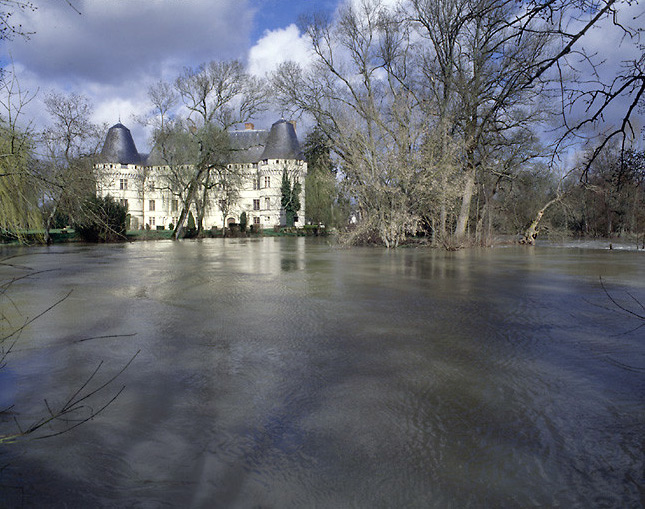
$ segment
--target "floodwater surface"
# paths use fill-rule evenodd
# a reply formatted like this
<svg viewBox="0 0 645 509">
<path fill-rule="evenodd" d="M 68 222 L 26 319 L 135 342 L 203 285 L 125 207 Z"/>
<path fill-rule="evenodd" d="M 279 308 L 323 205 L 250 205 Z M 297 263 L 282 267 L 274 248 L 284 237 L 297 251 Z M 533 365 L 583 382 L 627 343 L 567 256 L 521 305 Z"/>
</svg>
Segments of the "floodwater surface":
<svg viewBox="0 0 645 509">
<path fill-rule="evenodd" d="M 0 442 L 0 507 L 371 507 L 640 507 L 645 501 L 645 334 L 642 318 L 645 301 L 645 256 L 643 252 L 549 247 L 472 250 L 453 253 L 423 249 L 336 249 L 314 239 L 260 239 L 140 242 L 126 245 L 7 248 L 0 252 L 0 284 L 22 275 L 0 295 L 1 338 L 27 324 L 1 346 L 9 352 L 0 371 L 0 411 L 0 435 L 9 435 L 47 418 L 71 400 L 81 408 L 12 443 Z M 51 438 L 31 439 L 63 431 L 94 415 L 88 422 Z"/>
</svg>

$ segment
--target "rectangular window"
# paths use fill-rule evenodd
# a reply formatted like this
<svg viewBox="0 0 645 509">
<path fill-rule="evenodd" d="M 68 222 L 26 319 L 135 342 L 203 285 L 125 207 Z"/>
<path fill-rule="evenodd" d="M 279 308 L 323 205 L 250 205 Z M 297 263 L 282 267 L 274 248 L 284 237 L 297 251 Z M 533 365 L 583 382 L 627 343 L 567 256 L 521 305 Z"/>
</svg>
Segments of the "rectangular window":
<svg viewBox="0 0 645 509">
<path fill-rule="evenodd" d="M 128 200 L 126 199 L 120 199 L 120 201 L 121 205 L 127 208 L 128 206 Z"/>
<path fill-rule="evenodd" d="M 267 197 L 265 199 L 265 209 L 268 210 L 270 209 L 270 199 L 271 198 Z"/>
<path fill-rule="evenodd" d="M 173 199 L 171 203 L 171 210 L 172 212 L 176 212 L 178 209 L 178 200 L 174 199 Z"/>
<path fill-rule="evenodd" d="M 154 191 L 155 189 L 155 182 L 156 181 L 153 180 L 149 181 L 148 188 L 149 191 Z"/>
<path fill-rule="evenodd" d="M 253 181 L 253 190 L 259 190 L 260 186 L 259 185 L 259 178 L 255 178 L 254 176 Z"/>
<path fill-rule="evenodd" d="M 126 179 L 120 179 L 120 183 L 119 188 L 122 190 L 127 190 L 128 188 L 128 180 Z"/>
<path fill-rule="evenodd" d="M 150 217 L 149 219 L 149 223 L 151 227 L 154 227 L 155 225 L 155 217 Z"/>
<path fill-rule="evenodd" d="M 265 188 L 269 188 L 270 186 L 270 178 L 269 176 L 265 176 L 264 179 L 264 186 Z"/>
<path fill-rule="evenodd" d="M 254 217 L 253 220 L 253 224 L 259 225 L 260 223 L 260 217 Z"/>
<path fill-rule="evenodd" d="M 149 200 L 149 211 L 155 211 L 155 200 Z"/>
<path fill-rule="evenodd" d="M 260 210 L 260 200 L 258 199 L 253 199 L 253 210 Z"/>
</svg>

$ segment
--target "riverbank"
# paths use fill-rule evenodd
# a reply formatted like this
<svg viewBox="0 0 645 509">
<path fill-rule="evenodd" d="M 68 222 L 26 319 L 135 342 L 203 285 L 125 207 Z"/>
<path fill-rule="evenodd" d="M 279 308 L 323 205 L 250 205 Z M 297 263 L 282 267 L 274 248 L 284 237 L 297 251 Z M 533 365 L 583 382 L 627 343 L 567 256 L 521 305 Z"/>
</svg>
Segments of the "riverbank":
<svg viewBox="0 0 645 509">
<path fill-rule="evenodd" d="M 276 227 L 260 230 L 252 228 L 242 232 L 237 225 L 223 233 L 222 228 L 214 228 L 203 232 L 200 238 L 249 238 L 272 237 L 338 237 L 339 244 L 350 246 L 351 242 L 342 241 L 344 234 L 333 228 L 328 229 L 315 225 L 306 225 L 302 227 Z M 626 235 L 619 237 L 604 238 L 567 235 L 557 233 L 538 237 L 536 246 L 550 246 L 615 250 L 645 250 L 645 235 Z M 453 251 L 474 248 L 504 248 L 518 245 L 518 235 L 508 234 L 498 234 L 485 242 L 472 241 L 455 244 L 447 243 L 435 244 L 430 237 L 418 237 L 410 238 L 399 248 L 437 248 Z M 127 230 L 125 242 L 168 240 L 172 238 L 172 230 L 159 229 L 157 230 Z M 44 240 L 44 230 L 23 232 L 21 240 L 0 235 L 0 245 L 42 245 Z M 53 244 L 62 244 L 84 242 L 72 228 L 67 229 L 54 229 L 50 231 Z M 195 238 L 189 232 L 185 238 Z M 370 244 L 378 248 L 379 244 Z"/>
<path fill-rule="evenodd" d="M 313 225 L 306 225 L 302 227 L 276 227 L 269 229 L 251 229 L 243 231 L 237 226 L 224 231 L 218 227 L 203 232 L 200 238 L 230 238 L 275 237 L 289 237 L 326 236 L 332 233 L 323 226 Z M 128 230 L 124 241 L 131 242 L 139 241 L 168 240 L 172 238 L 173 230 L 157 229 L 155 230 Z M 10 245 L 17 244 L 38 245 L 44 243 L 44 229 L 21 232 L 22 239 L 0 235 L 0 244 Z M 53 244 L 59 244 L 79 242 L 84 242 L 73 228 L 50 230 L 50 236 Z M 188 232 L 185 238 L 193 238 L 195 235 Z"/>
</svg>

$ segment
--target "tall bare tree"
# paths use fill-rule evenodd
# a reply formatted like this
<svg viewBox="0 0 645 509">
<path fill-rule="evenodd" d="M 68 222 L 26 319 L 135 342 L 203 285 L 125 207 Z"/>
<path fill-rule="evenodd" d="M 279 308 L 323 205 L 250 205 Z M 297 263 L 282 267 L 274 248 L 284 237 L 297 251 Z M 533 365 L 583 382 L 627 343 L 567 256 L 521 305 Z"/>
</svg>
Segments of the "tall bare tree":
<svg viewBox="0 0 645 509">
<path fill-rule="evenodd" d="M 234 184 L 242 177 L 229 168 L 224 168 L 223 163 L 227 158 L 228 145 L 226 137 L 221 134 L 234 125 L 245 122 L 266 108 L 268 101 L 268 90 L 262 82 L 246 73 L 241 63 L 234 61 L 213 61 L 193 69 L 187 67 L 175 82 L 175 87 L 184 105 L 190 112 L 187 120 L 188 132 L 194 137 L 199 151 L 195 165 L 195 173 L 188 191 L 188 203 L 196 206 L 198 235 L 202 232 L 208 197 L 211 192 L 218 192 L 217 200 L 229 202 L 234 196 L 226 190 L 233 190 Z M 188 210 L 184 209 L 174 233 L 176 238 L 177 228 L 183 228 L 183 221 L 187 216 Z M 210 172 L 218 168 L 217 177 L 213 179 Z"/>
<path fill-rule="evenodd" d="M 310 69 L 303 69 L 292 63 L 281 65 L 273 80 L 284 109 L 311 115 L 339 158 L 342 177 L 354 196 L 357 206 L 365 219 L 356 234 L 365 238 L 375 237 L 388 246 L 396 246 L 411 232 L 415 230 L 419 217 L 414 205 L 418 199 L 416 183 L 421 166 L 418 156 L 426 130 L 417 99 L 405 78 L 408 71 L 407 62 L 399 56 L 406 55 L 410 44 L 409 31 L 395 16 L 378 2 L 364 1 L 357 7 L 345 5 L 337 21 L 322 17 L 310 19 L 306 30 L 316 59 Z"/>
<path fill-rule="evenodd" d="M 74 93 L 67 95 L 52 92 L 45 97 L 44 103 L 53 123 L 42 132 L 43 145 L 46 152 L 40 161 L 40 173 L 44 182 L 43 191 L 44 201 L 48 207 L 45 219 L 45 241 L 51 243 L 50 231 L 56 214 L 61 211 L 72 220 L 77 219 L 83 213 L 82 206 L 87 197 L 94 194 L 96 185 L 93 167 L 102 142 L 103 128 L 91 122 L 92 106 L 89 100 L 84 96 Z"/>
</svg>

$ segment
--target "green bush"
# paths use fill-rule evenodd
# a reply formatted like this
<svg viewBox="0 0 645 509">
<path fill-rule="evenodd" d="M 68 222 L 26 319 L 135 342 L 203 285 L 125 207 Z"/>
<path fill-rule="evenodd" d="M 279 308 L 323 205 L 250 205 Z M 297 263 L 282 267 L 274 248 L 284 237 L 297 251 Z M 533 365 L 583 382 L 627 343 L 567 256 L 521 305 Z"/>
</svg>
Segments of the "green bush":
<svg viewBox="0 0 645 509">
<path fill-rule="evenodd" d="M 75 230 L 82 240 L 89 242 L 115 242 L 125 240 L 127 208 L 119 203 L 109 195 L 101 198 L 93 196 L 87 199 L 83 205 L 82 210 L 82 219 L 73 226 Z"/>
<path fill-rule="evenodd" d="M 192 211 L 189 211 L 188 217 L 187 220 L 187 224 L 186 229 L 189 230 L 195 230 L 196 228 L 196 223 Z"/>
</svg>

